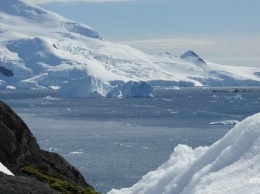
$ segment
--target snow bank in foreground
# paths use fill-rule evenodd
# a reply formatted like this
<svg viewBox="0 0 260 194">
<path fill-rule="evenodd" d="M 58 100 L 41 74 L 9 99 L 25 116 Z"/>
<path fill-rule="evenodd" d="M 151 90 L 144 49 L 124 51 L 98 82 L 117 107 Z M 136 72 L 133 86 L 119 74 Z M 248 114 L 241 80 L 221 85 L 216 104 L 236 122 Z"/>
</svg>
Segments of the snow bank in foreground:
<svg viewBox="0 0 260 194">
<path fill-rule="evenodd" d="M 210 193 L 219 194 L 227 193 L 231 194 L 242 193 L 252 194 L 259 193 L 260 189 L 260 113 L 257 114 L 246 119 L 237 125 L 221 139 L 209 147 L 201 147 L 194 149 L 184 145 L 180 145 L 175 148 L 174 152 L 166 163 L 160 166 L 157 170 L 150 172 L 146 175 L 137 183 L 130 188 L 126 188 L 119 190 L 114 189 L 108 193 L 111 194 L 206 194 Z"/>
<path fill-rule="evenodd" d="M 2 172 L 8 175 L 15 175 L 9 170 L 0 162 L 0 172 Z"/>
</svg>

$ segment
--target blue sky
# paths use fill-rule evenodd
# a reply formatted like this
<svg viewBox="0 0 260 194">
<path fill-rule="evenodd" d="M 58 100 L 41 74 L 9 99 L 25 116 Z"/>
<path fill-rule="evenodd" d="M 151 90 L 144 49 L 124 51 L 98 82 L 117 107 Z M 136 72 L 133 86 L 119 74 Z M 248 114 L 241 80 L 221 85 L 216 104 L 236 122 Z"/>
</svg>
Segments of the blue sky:
<svg viewBox="0 0 260 194">
<path fill-rule="evenodd" d="M 83 0 L 79 2 L 60 0 L 31 0 L 31 1 L 44 8 L 55 12 L 75 21 L 86 24 L 95 29 L 100 33 L 103 38 L 113 42 L 127 44 L 144 52 L 153 54 L 161 52 L 171 52 L 172 54 L 179 55 L 189 49 L 193 50 L 202 57 L 213 62 L 231 65 L 253 66 L 260 67 L 260 27 L 259 23 L 260 13 L 260 0 L 172 0 L 138 0 L 132 1 L 98 0 L 106 2 L 97 2 L 97 0 Z"/>
</svg>

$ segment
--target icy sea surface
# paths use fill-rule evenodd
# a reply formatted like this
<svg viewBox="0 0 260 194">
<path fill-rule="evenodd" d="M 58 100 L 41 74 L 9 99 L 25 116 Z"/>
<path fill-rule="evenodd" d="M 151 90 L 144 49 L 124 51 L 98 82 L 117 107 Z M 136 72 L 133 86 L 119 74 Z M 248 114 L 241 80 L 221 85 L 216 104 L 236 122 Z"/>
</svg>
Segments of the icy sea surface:
<svg viewBox="0 0 260 194">
<path fill-rule="evenodd" d="M 225 92 L 221 90 L 215 92 L 211 89 L 182 89 L 180 90 L 156 90 L 155 98 L 145 99 L 108 99 L 104 98 L 96 99 L 62 99 L 57 97 L 57 92 L 45 90 L 26 90 L 0 91 L 0 98 L 18 113 L 31 129 L 42 149 L 59 153 L 82 172 L 88 182 L 103 194 L 114 188 L 129 187 L 141 179 L 143 175 L 150 171 L 154 170 L 168 159 L 175 146 L 179 144 L 184 144 L 194 147 L 210 145 L 219 139 L 238 122 L 250 115 L 260 112 L 260 90 L 255 90 L 248 92 Z"/>
</svg>

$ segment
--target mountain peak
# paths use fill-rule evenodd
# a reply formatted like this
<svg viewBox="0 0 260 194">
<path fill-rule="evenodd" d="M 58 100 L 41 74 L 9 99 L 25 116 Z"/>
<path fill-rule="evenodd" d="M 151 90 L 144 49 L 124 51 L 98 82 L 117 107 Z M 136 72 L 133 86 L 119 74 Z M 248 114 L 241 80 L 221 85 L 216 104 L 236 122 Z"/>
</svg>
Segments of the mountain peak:
<svg viewBox="0 0 260 194">
<path fill-rule="evenodd" d="M 185 60 L 192 61 L 196 64 L 206 64 L 206 62 L 193 51 L 192 50 L 188 50 L 188 51 L 181 55 L 180 57 Z"/>
<path fill-rule="evenodd" d="M 180 56 L 182 59 L 189 58 L 189 57 L 193 57 L 198 58 L 199 57 L 194 51 L 190 50 L 187 51 Z"/>
<path fill-rule="evenodd" d="M 41 24 L 42 26 L 45 24 L 50 27 L 51 25 L 54 29 L 59 27 L 63 28 L 68 32 L 68 36 L 71 36 L 70 32 L 74 33 L 91 38 L 102 39 L 98 32 L 89 27 L 89 26 L 72 21 L 52 12 L 45 10 L 25 0 L 0 0 L 0 14 L 14 16 L 12 17 L 8 17 L 8 20 L 13 20 L 14 22 L 17 18 L 21 18 L 26 22 L 30 24 L 34 23 L 35 24 Z M 11 23 L 13 22 L 6 22 L 7 24 Z M 34 29 L 40 29 L 40 27 L 38 27 Z M 36 32 L 36 30 L 33 31 Z"/>
</svg>

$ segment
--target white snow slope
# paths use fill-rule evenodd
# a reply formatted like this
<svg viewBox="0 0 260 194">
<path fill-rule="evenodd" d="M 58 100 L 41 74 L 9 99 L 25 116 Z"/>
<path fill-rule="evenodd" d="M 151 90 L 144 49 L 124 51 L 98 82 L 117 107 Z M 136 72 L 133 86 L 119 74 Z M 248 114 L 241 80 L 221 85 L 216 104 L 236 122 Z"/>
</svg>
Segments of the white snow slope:
<svg viewBox="0 0 260 194">
<path fill-rule="evenodd" d="M 9 170 L 0 162 L 0 172 L 2 172 L 8 175 L 13 175 L 13 173 Z"/>
<path fill-rule="evenodd" d="M 128 81 L 148 81 L 153 86 L 230 86 L 249 85 L 254 86 L 260 84 L 260 69 L 244 67 L 235 67 L 220 65 L 205 61 L 193 52 L 189 51 L 180 57 L 165 53 L 156 55 L 148 55 L 143 53 L 128 46 L 115 44 L 102 39 L 98 32 L 85 25 L 77 23 L 62 17 L 54 13 L 43 9 L 23 0 L 0 0 L 0 88 L 5 88 L 11 86 L 18 88 L 33 88 L 60 87 L 64 81 L 88 76 L 92 76 L 109 83 L 113 85 Z"/>
<path fill-rule="evenodd" d="M 246 119 L 237 125 L 221 139 L 209 147 L 199 147 L 193 150 L 192 148 L 184 145 L 179 145 L 175 148 L 173 153 L 168 161 L 162 165 L 156 170 L 148 173 L 137 183 L 130 188 L 118 190 L 113 189 L 109 194 L 245 194 L 254 194 L 259 193 L 260 189 L 260 113 L 257 114 Z"/>
</svg>

